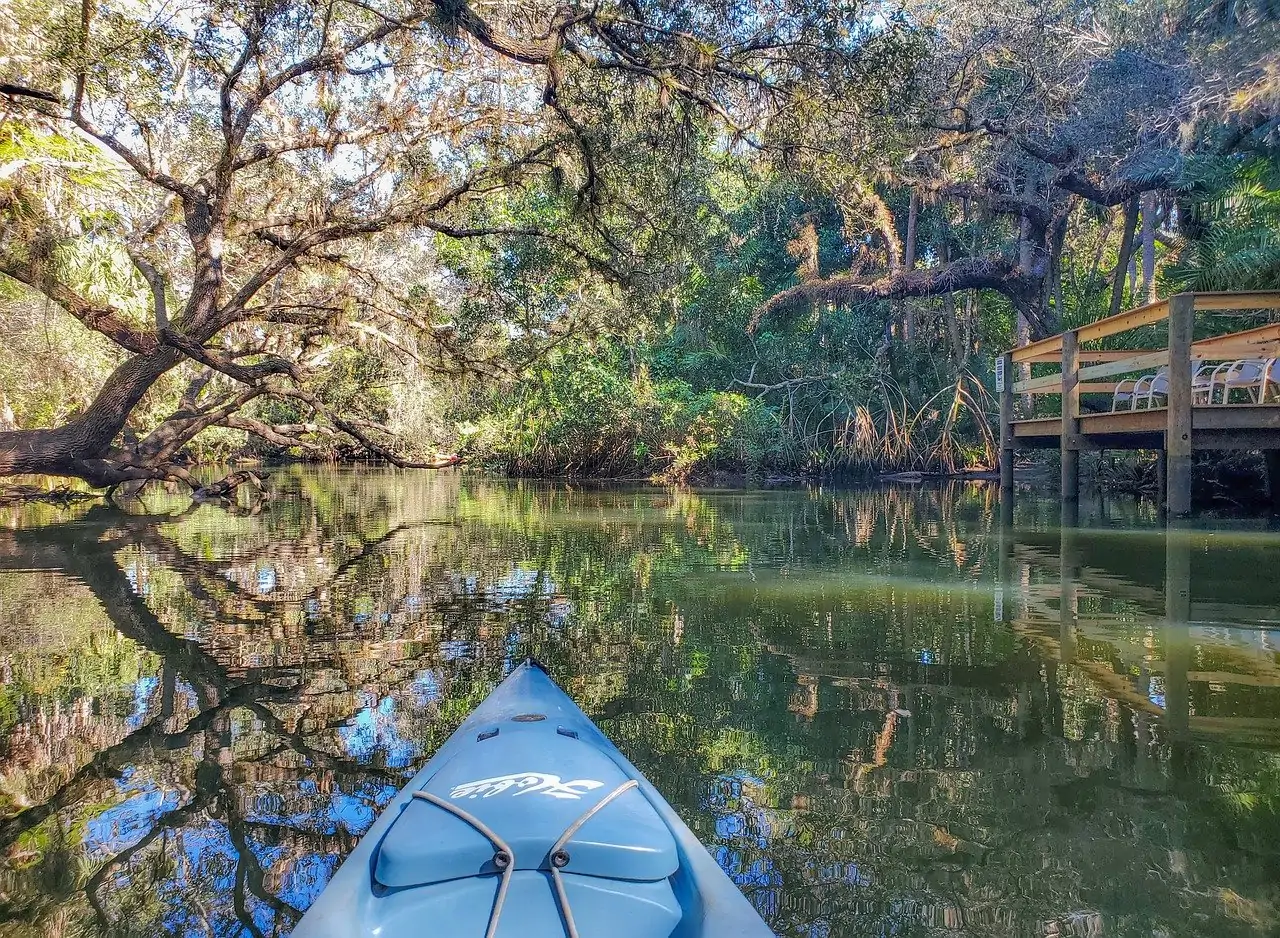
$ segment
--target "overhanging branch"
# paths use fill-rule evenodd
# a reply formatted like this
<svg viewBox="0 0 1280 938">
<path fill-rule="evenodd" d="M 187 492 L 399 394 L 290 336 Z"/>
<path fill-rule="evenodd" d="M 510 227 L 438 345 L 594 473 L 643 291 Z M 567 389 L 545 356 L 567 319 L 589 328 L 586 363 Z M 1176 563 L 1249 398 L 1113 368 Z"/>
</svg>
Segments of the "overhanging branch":
<svg viewBox="0 0 1280 938">
<path fill-rule="evenodd" d="M 155 337 L 128 324 L 113 306 L 92 303 L 61 283 L 51 278 L 41 276 L 30 266 L 8 258 L 0 258 L 0 273 L 46 296 L 64 309 L 88 328 L 106 337 L 124 349 L 140 354 L 147 354 L 155 350 L 159 343 Z"/>
<path fill-rule="evenodd" d="M 904 271 L 867 283 L 850 276 L 838 276 L 801 284 L 779 293 L 758 308 L 748 327 L 753 331 L 767 318 L 806 303 L 849 306 L 873 301 L 935 296 L 970 289 L 995 289 L 1013 298 L 1016 303 L 1025 302 L 1028 291 L 1034 290 L 1038 280 L 1037 272 L 1022 270 L 1012 258 L 998 256 L 962 259 L 947 265 L 924 270 Z"/>
</svg>

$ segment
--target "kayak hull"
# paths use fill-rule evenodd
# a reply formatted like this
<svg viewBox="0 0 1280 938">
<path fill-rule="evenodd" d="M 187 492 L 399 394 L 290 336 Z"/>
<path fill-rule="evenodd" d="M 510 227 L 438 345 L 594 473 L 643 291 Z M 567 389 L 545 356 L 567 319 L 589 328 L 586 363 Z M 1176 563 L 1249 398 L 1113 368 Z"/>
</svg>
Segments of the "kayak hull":
<svg viewBox="0 0 1280 938">
<path fill-rule="evenodd" d="M 561 938 L 571 934 L 592 938 L 774 938 L 771 930 L 662 796 L 533 660 L 520 665 L 459 727 L 434 756 L 391 801 L 294 930 L 294 938 L 402 938 L 437 935 L 464 938 Z"/>
</svg>

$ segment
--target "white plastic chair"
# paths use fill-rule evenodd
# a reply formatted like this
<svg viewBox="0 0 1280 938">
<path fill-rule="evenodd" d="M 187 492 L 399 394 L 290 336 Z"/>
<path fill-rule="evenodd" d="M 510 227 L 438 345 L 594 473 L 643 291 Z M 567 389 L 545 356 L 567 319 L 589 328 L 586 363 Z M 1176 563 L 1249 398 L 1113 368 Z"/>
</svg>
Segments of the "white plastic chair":
<svg viewBox="0 0 1280 938">
<path fill-rule="evenodd" d="M 1202 364 L 1195 372 L 1192 379 L 1192 404 L 1211 404 L 1215 387 L 1215 379 L 1220 366 L 1212 364 Z"/>
<path fill-rule="evenodd" d="M 1148 409 L 1156 406 L 1155 401 L 1157 397 L 1167 398 L 1168 392 L 1168 382 L 1167 367 L 1163 366 L 1154 374 L 1144 376 L 1138 379 L 1135 385 L 1130 406 L 1133 411 L 1144 407 Z"/>
<path fill-rule="evenodd" d="M 1222 403 L 1229 405 L 1232 391 L 1245 391 L 1249 396 L 1249 403 L 1259 403 L 1265 393 L 1269 371 L 1269 362 L 1261 360 L 1241 360 L 1230 363 L 1221 374 L 1221 382 L 1223 390 Z"/>
<path fill-rule="evenodd" d="M 1121 408 L 1121 405 L 1125 405 L 1131 408 L 1134 388 L 1138 379 L 1124 379 L 1118 382 L 1113 392 L 1113 401 L 1111 409 L 1113 413 Z"/>
<path fill-rule="evenodd" d="M 1123 379 L 1116 384 L 1113 393 L 1112 412 L 1126 408 L 1132 410 L 1155 407 L 1157 398 L 1167 398 L 1168 390 L 1167 366 L 1162 366 L 1157 372 L 1134 379 Z M 1201 364 L 1192 375 L 1192 404 L 1214 404 L 1214 395 L 1220 385 L 1225 385 L 1226 375 L 1241 362 L 1226 362 L 1219 364 Z M 1264 383 L 1275 386 L 1280 397 L 1280 359 L 1272 359 L 1265 372 L 1269 376 Z M 1264 400 L 1266 391 L 1264 386 L 1262 396 Z"/>
<path fill-rule="evenodd" d="M 1264 371 L 1264 384 L 1259 399 L 1259 403 L 1266 403 L 1269 391 L 1273 389 L 1278 403 L 1280 403 L 1280 358 L 1273 358 L 1267 362 L 1267 366 Z"/>
<path fill-rule="evenodd" d="M 1227 372 L 1233 368 L 1238 362 L 1234 361 L 1228 361 L 1221 363 L 1215 367 L 1210 376 L 1208 393 L 1206 403 L 1210 404 L 1214 403 L 1214 395 L 1223 381 Z M 1223 402 L 1225 403 L 1225 394 Z"/>
</svg>

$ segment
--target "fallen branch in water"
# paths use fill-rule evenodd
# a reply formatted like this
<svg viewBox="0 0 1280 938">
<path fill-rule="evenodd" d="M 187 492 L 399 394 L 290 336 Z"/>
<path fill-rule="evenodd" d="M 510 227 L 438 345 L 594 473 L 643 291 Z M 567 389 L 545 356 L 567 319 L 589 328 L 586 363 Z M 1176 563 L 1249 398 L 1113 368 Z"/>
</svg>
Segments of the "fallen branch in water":
<svg viewBox="0 0 1280 938">
<path fill-rule="evenodd" d="M 241 469 L 229 474 L 222 479 L 196 489 L 192 494 L 192 498 L 197 501 L 201 501 L 227 499 L 233 495 L 240 486 L 248 484 L 261 494 L 264 490 L 264 484 L 268 476 L 264 473 L 258 473 L 249 469 Z"/>
<path fill-rule="evenodd" d="M 51 489 L 44 489 L 33 486 L 19 485 L 0 488 L 0 506 L 36 502 L 67 506 L 75 502 L 102 498 L 101 494 L 76 490 L 61 486 Z"/>
</svg>

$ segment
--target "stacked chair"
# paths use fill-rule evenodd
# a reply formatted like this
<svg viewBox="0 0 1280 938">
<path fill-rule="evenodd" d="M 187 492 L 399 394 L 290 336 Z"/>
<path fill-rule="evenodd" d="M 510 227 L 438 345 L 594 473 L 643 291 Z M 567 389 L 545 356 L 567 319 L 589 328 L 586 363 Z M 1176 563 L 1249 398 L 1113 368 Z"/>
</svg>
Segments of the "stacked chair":
<svg viewBox="0 0 1280 938">
<path fill-rule="evenodd" d="M 1273 397 L 1280 403 L 1280 357 L 1268 360 L 1248 359 L 1201 365 L 1192 377 L 1192 398 L 1195 405 L 1233 404 L 1232 395 L 1243 392 L 1247 399 L 1236 403 L 1265 404 Z M 1168 366 L 1163 366 L 1154 373 L 1134 379 L 1125 379 L 1118 383 L 1113 394 L 1112 411 L 1127 409 L 1135 410 L 1163 405 L 1168 400 Z"/>
</svg>

